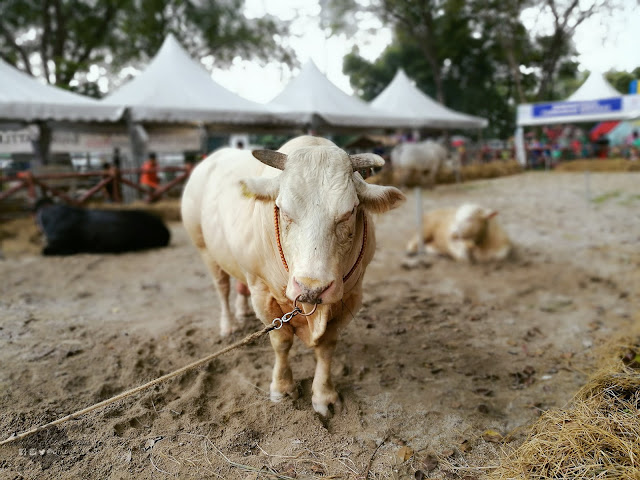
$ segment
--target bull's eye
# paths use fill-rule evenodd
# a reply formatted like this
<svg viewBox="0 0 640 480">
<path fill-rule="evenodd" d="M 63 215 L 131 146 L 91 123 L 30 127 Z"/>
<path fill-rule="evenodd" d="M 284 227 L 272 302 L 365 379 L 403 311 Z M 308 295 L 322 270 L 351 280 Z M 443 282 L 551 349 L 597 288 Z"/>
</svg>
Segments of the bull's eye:
<svg viewBox="0 0 640 480">
<path fill-rule="evenodd" d="M 337 224 L 345 222 L 351 219 L 355 213 L 357 209 L 357 206 L 354 206 L 354 207 L 351 211 L 346 213 L 337 219 Z"/>
</svg>

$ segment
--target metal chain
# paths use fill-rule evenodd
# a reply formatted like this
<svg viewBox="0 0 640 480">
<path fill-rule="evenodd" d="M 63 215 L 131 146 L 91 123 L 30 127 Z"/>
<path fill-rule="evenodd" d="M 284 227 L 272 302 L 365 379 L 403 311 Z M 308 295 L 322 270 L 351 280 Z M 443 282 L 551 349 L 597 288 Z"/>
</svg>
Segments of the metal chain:
<svg viewBox="0 0 640 480">
<path fill-rule="evenodd" d="M 273 329 L 277 330 L 282 328 L 283 324 L 290 322 L 292 318 L 303 312 L 299 307 L 295 307 L 292 311 L 284 314 L 281 318 L 277 318 L 273 319 L 272 323 Z"/>
</svg>

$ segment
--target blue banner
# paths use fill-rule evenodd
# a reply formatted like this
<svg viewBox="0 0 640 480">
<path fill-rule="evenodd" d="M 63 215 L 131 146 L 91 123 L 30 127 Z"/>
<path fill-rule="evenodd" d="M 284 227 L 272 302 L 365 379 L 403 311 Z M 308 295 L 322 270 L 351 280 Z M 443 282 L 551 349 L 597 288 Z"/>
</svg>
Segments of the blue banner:
<svg viewBox="0 0 640 480">
<path fill-rule="evenodd" d="M 545 118 L 548 117 L 555 117 L 581 115 L 593 115 L 621 111 L 622 109 L 622 97 L 588 101 L 558 102 L 542 104 L 534 104 L 532 107 L 532 116 Z"/>
</svg>

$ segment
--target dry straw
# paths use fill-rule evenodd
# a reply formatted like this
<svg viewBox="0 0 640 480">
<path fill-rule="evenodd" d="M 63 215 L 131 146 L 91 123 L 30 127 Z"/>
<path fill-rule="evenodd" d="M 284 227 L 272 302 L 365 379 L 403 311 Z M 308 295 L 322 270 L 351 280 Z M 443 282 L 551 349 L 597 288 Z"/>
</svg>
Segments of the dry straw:
<svg viewBox="0 0 640 480">
<path fill-rule="evenodd" d="M 515 174 L 523 172 L 522 166 L 515 161 L 494 161 L 489 163 L 465 165 L 460 168 L 460 181 L 466 181 L 496 178 Z M 384 170 L 366 180 L 370 183 L 388 185 L 399 185 L 404 182 L 409 186 L 428 186 L 428 174 L 417 174 L 414 172 L 405 173 L 401 168 Z M 436 184 L 451 184 L 457 182 L 455 170 L 448 167 L 443 167 L 438 173 L 436 179 Z M 410 179 L 409 183 L 406 179 Z"/>
<path fill-rule="evenodd" d="M 505 458 L 489 478 L 494 479 L 525 479 L 529 480 L 556 478 L 587 479 L 640 479 L 640 341 L 635 341 L 630 346 L 618 347 L 612 363 L 601 370 L 579 391 L 566 409 L 549 411 L 543 414 L 535 424 L 525 442 Z"/>
<path fill-rule="evenodd" d="M 636 171 L 640 171 L 640 161 L 631 161 L 619 158 L 620 159 L 595 159 L 577 160 L 559 163 L 555 168 L 556 171 L 573 172 L 581 172 L 585 171 L 600 172 Z"/>
</svg>

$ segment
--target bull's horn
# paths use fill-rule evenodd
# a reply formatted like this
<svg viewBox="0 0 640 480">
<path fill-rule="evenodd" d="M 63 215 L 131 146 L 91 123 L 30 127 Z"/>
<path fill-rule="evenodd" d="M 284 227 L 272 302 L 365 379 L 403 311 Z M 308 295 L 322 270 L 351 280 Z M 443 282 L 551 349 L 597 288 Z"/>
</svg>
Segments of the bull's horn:
<svg viewBox="0 0 640 480">
<path fill-rule="evenodd" d="M 280 170 L 284 170 L 286 161 L 287 159 L 287 155 L 276 151 L 270 150 L 253 150 L 252 155 L 257 159 L 263 163 L 269 166 L 276 168 Z"/>
<path fill-rule="evenodd" d="M 382 167 L 385 162 L 383 158 L 378 155 L 371 153 L 363 153 L 361 154 L 354 154 L 349 156 L 352 164 L 354 171 L 375 167 Z"/>
</svg>

